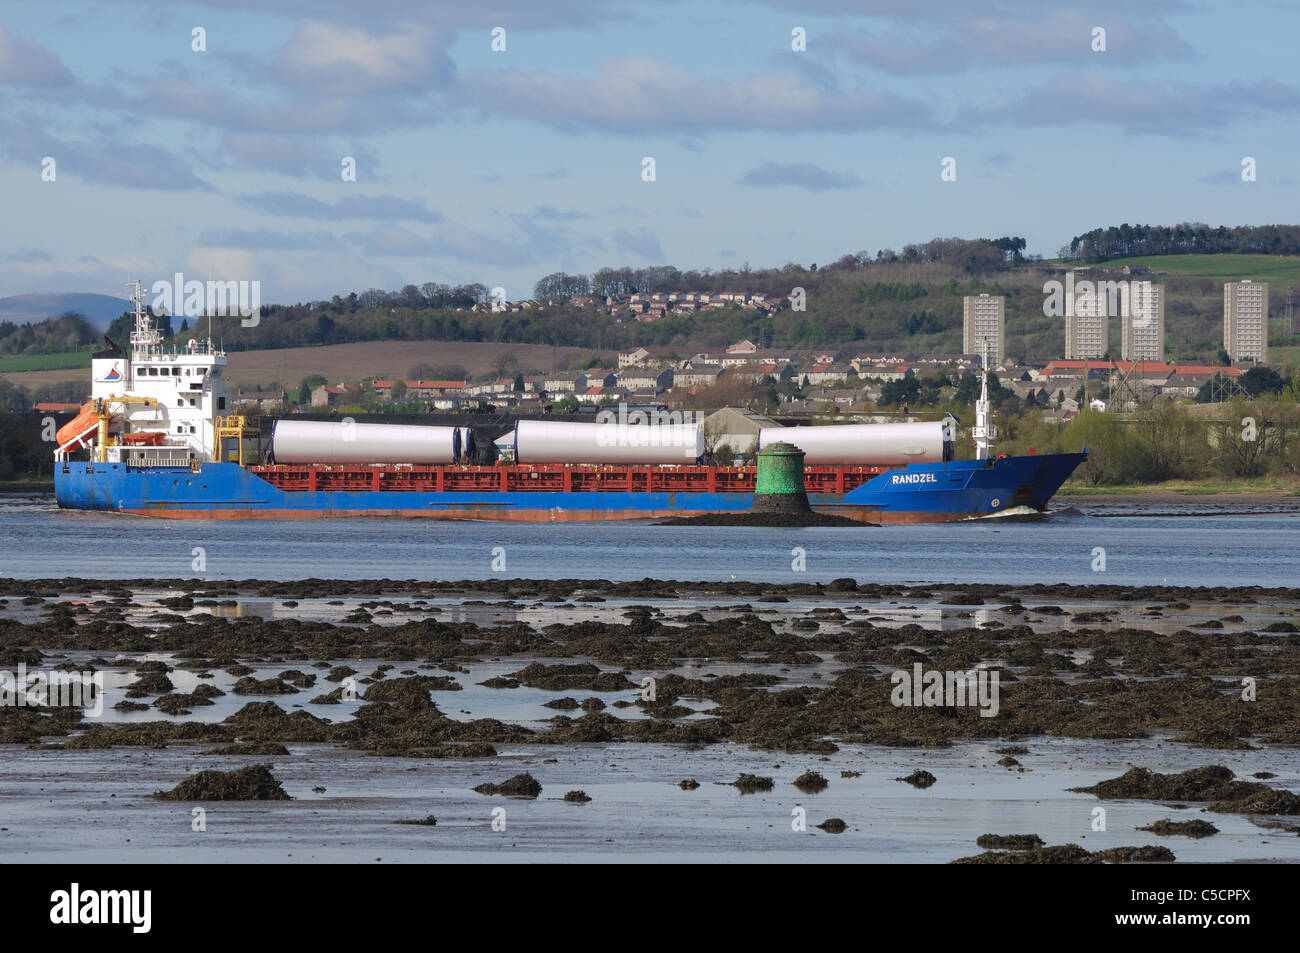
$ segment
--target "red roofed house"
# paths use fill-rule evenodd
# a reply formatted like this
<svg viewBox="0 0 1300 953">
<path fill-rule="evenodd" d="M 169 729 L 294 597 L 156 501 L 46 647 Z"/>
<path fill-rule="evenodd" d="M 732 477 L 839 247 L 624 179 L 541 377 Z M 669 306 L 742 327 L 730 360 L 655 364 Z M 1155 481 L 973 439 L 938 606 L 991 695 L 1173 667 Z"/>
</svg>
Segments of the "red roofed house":
<svg viewBox="0 0 1300 953">
<path fill-rule="evenodd" d="M 414 399 L 427 399 L 444 395 L 449 392 L 463 390 L 466 385 L 466 381 L 438 380 L 407 380 L 402 382 L 406 388 L 406 397 Z M 395 382 L 390 380 L 377 380 L 371 383 L 372 389 L 377 396 L 389 399 L 392 395 L 392 389 Z"/>
<path fill-rule="evenodd" d="M 324 385 L 311 390 L 311 407 L 331 407 L 340 406 L 343 402 L 346 388 L 342 385 Z"/>
<path fill-rule="evenodd" d="M 1232 378 L 1241 377 L 1241 369 L 1231 366 L 1182 365 L 1178 365 L 1172 369 L 1175 374 L 1208 374 L 1211 378 L 1216 374 Z"/>
</svg>

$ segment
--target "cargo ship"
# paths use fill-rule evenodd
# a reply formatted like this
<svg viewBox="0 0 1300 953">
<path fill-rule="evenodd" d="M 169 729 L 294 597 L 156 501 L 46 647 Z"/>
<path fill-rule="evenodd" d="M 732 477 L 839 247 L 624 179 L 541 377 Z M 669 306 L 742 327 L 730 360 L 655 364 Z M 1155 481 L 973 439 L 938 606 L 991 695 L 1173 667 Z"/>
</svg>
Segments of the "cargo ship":
<svg viewBox="0 0 1300 953">
<path fill-rule="evenodd" d="M 250 438 L 262 435 L 233 410 L 226 388 L 226 354 L 210 340 L 192 339 L 182 348 L 168 348 L 145 308 L 138 282 L 132 292 L 135 320 L 128 351 L 112 344 L 92 357 L 92 395 L 57 433 L 54 486 L 60 507 L 177 519 L 392 517 L 535 522 L 622 520 L 744 512 L 754 500 L 756 467 L 704 464 L 705 436 L 699 424 L 659 418 L 591 423 L 520 419 L 511 432 L 485 448 L 468 428 L 284 419 L 276 420 L 267 453 L 245 454 Z M 1040 513 L 1087 452 L 1017 456 L 992 453 L 994 429 L 985 385 L 976 409 L 975 459 L 954 460 L 954 421 L 761 428 L 755 450 L 779 442 L 794 445 L 805 454 L 804 484 L 812 509 L 872 524 L 935 522 Z"/>
</svg>

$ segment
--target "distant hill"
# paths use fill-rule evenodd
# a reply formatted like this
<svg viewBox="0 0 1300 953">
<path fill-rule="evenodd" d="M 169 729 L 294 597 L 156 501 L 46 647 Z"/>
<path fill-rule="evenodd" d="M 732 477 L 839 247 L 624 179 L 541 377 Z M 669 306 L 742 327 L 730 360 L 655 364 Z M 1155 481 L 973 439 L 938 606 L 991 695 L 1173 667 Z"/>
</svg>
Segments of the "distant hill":
<svg viewBox="0 0 1300 953">
<path fill-rule="evenodd" d="M 7 321 L 17 324 L 38 322 L 48 318 L 58 317 L 69 311 L 79 313 L 98 331 L 102 331 L 128 308 L 128 302 L 124 299 L 102 294 L 88 293 L 70 293 L 66 294 L 37 294 L 19 295 L 0 298 L 0 322 Z"/>
</svg>

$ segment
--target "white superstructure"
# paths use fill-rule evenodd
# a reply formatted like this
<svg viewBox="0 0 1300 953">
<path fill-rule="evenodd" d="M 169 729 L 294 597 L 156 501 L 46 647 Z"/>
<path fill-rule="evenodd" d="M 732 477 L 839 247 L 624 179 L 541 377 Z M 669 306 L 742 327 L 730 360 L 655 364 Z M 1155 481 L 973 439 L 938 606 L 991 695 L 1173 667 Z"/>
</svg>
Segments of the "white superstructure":
<svg viewBox="0 0 1300 953">
<path fill-rule="evenodd" d="M 181 350 L 165 348 L 163 336 L 143 307 L 144 293 L 139 281 L 130 286 L 135 319 L 128 353 L 101 352 L 92 358 L 92 393 L 77 420 L 60 431 L 59 456 L 81 446 L 94 445 L 93 460 L 141 465 L 171 465 L 221 460 L 219 429 L 229 412 L 224 370 L 227 363 L 225 353 L 207 340 L 193 339 Z"/>
</svg>

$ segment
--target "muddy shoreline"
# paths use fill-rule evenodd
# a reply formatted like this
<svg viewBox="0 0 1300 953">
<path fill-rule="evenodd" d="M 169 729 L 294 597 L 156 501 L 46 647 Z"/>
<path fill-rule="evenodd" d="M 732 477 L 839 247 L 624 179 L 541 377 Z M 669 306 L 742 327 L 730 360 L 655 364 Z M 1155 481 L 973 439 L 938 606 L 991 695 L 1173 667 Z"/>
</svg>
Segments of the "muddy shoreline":
<svg viewBox="0 0 1300 953">
<path fill-rule="evenodd" d="M 497 579 L 451 582 L 311 579 L 296 581 L 0 579 L 0 666 L 105 672 L 107 718 L 67 708 L 0 707 L 0 743 L 31 751 L 56 769 L 61 757 L 126 750 L 184 751 L 191 762 L 291 763 L 293 746 L 310 745 L 418 765 L 484 764 L 488 784 L 513 777 L 505 752 L 519 747 L 560 756 L 590 747 L 668 746 L 681 756 L 663 764 L 663 783 L 736 784 L 736 777 L 702 776 L 696 752 L 725 748 L 801 763 L 799 792 L 845 783 L 815 765 L 847 748 L 913 753 L 906 776 L 943 788 L 929 752 L 980 744 L 1003 753 L 994 771 L 1032 773 L 1034 742 L 1146 743 L 1186 759 L 1187 767 L 1221 765 L 1224 757 L 1300 746 L 1300 590 L 1259 587 L 890 585 L 853 582 L 783 584 Z M 996 710 L 951 698 L 899 702 L 898 676 L 929 671 L 998 674 Z M 1233 810 L 1281 823 L 1300 814 L 1296 783 L 1252 778 Z M 1017 858 L 989 857 L 982 862 L 1089 861 L 1092 854 L 1049 849 Z M 187 779 L 172 772 L 141 795 L 178 788 Z M 1160 860 L 1159 851 L 1108 855 L 1103 860 Z M 591 790 L 590 779 L 578 777 L 559 792 Z M 1152 846 L 1152 833 L 1118 847 Z"/>
</svg>

